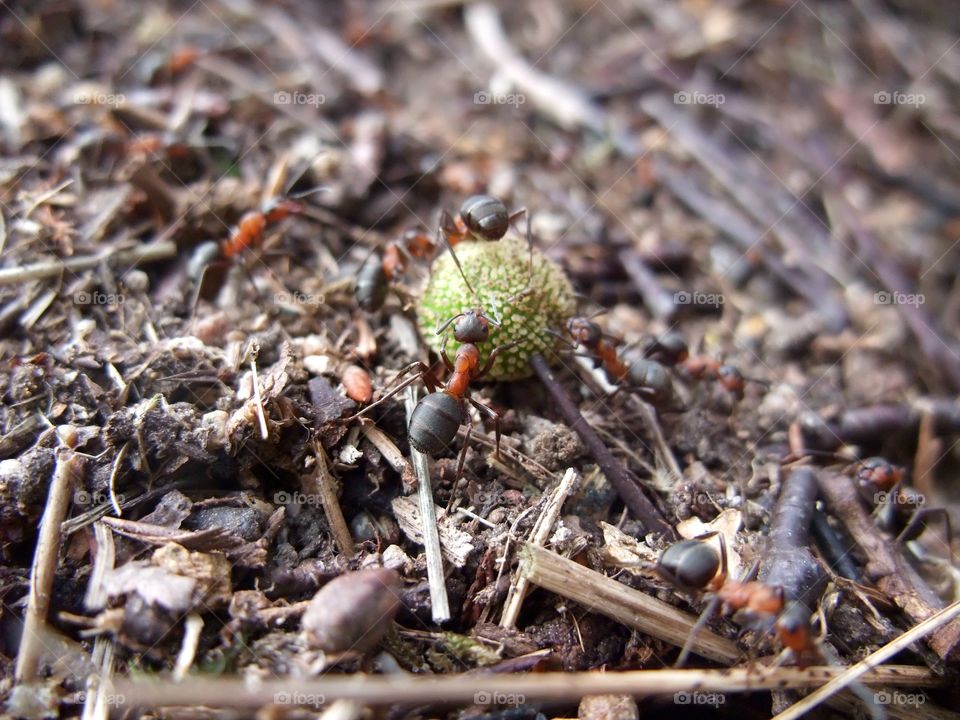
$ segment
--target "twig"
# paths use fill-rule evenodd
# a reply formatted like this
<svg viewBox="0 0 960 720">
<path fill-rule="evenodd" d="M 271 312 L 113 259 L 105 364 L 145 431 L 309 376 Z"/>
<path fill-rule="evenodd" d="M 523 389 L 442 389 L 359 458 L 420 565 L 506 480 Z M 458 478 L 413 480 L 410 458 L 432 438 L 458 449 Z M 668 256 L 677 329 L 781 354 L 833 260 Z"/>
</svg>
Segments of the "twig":
<svg viewBox="0 0 960 720">
<path fill-rule="evenodd" d="M 56 465 L 40 527 L 38 540 L 31 572 L 30 592 L 15 672 L 16 682 L 25 684 L 33 682 L 37 676 L 37 666 L 41 651 L 43 628 L 46 622 L 58 558 L 61 524 L 67 512 L 72 494 L 71 490 L 79 483 L 82 460 L 72 449 L 64 447 L 58 450 Z"/>
<path fill-rule="evenodd" d="M 363 424 L 362 429 L 363 434 L 380 453 L 389 465 L 402 476 L 405 488 L 412 473 L 410 464 L 388 435 L 373 424 Z"/>
<path fill-rule="evenodd" d="M 103 262 L 112 261 L 120 264 L 133 266 L 142 263 L 168 259 L 176 256 L 176 244 L 172 241 L 157 241 L 126 250 L 108 250 L 95 255 L 81 256 L 40 262 L 18 267 L 0 269 L 0 285 L 4 285 L 57 276 L 66 273 L 76 273 L 95 268 Z"/>
<path fill-rule="evenodd" d="M 792 720 L 801 716 L 858 679 L 885 661 L 949 622 L 960 614 L 960 600 L 945 608 L 852 666 L 800 701 L 776 716 L 773 720 Z"/>
<path fill-rule="evenodd" d="M 604 575 L 535 545 L 527 544 L 521 552 L 521 571 L 534 584 L 578 603 L 590 610 L 602 614 L 639 631 L 679 647 L 684 646 L 698 618 L 634 589 Z M 742 654 L 732 641 L 708 631 L 699 632 L 692 650 L 705 658 L 730 665 L 736 663 Z"/>
<path fill-rule="evenodd" d="M 643 261 L 632 247 L 621 250 L 618 254 L 621 264 L 649 310 L 654 317 L 669 323 L 677 313 L 677 307 L 673 294 L 662 285 L 655 274 Z"/>
<path fill-rule="evenodd" d="M 411 458 L 414 471 L 418 481 L 418 496 L 424 546 L 426 555 L 431 604 L 432 617 L 435 623 L 447 622 L 451 616 L 445 581 L 442 555 L 427 457 L 411 445 Z M 408 424 L 416 404 L 416 389 L 412 386 L 408 386 L 405 392 L 405 405 Z"/>
<path fill-rule="evenodd" d="M 336 490 L 336 481 L 329 469 L 329 461 L 325 451 L 319 441 L 314 440 L 314 444 L 316 463 L 316 472 L 310 480 L 311 487 L 318 494 L 334 539 L 340 551 L 350 558 L 356 554 L 354 543 L 340 505 Z M 305 492 L 309 493 L 309 489 L 305 487 Z"/>
<path fill-rule="evenodd" d="M 654 408 L 649 404 L 636 395 L 631 395 L 630 399 L 637 406 L 643 418 L 644 422 L 652 437 L 656 448 L 659 452 L 661 462 L 668 468 L 673 475 L 673 480 L 679 482 L 683 480 L 683 473 L 671 449 L 664 436 Z"/>
<path fill-rule="evenodd" d="M 925 621 L 943 606 L 941 601 L 895 548 L 888 538 L 884 537 L 863 506 L 855 485 L 849 477 L 840 473 L 818 472 L 818 481 L 820 492 L 827 502 L 828 509 L 841 521 L 852 538 L 862 549 L 868 559 L 865 576 L 875 578 L 878 589 L 893 599 L 909 618 L 915 622 Z M 935 632 L 929 640 L 929 646 L 944 660 L 951 655 L 960 642 L 960 621 L 941 627 L 934 627 Z"/>
<path fill-rule="evenodd" d="M 471 39 L 496 67 L 500 74 L 516 88 L 528 96 L 537 109 L 566 129 L 587 128 L 601 134 L 609 131 L 610 120 L 605 110 L 596 104 L 580 89 L 540 71 L 523 58 L 511 43 L 504 30 L 498 11 L 494 5 L 488 2 L 476 2 L 468 5 L 464 11 L 465 26 Z M 621 150 L 629 154 L 637 154 L 638 142 L 620 131 L 613 139 Z"/>
<path fill-rule="evenodd" d="M 362 674 L 260 681 L 252 683 L 240 678 L 214 677 L 190 678 L 178 684 L 167 681 L 118 680 L 113 687 L 116 704 L 128 707 L 152 707 L 196 706 L 251 708 L 272 705 L 276 695 L 304 695 L 323 696 L 326 700 L 351 699 L 370 705 L 434 703 L 439 698 L 450 703 L 472 703 L 476 693 L 496 689 L 498 693 L 523 695 L 528 702 L 568 702 L 591 694 L 627 694 L 637 697 L 669 695 L 676 692 L 750 692 L 773 689 L 797 689 L 822 686 L 824 680 L 841 675 L 845 669 L 828 666 L 762 668 L 755 666 L 751 668 L 668 670 L 650 670 L 619 672 L 594 671 L 575 673 L 563 672 L 490 676 L 486 674 L 371 676 Z M 925 668 L 913 666 L 886 666 L 868 670 L 863 681 L 871 685 L 930 687 L 945 685 L 945 681 Z"/>
<path fill-rule="evenodd" d="M 185 621 L 184 633 L 172 676 L 175 681 L 182 681 L 193 664 L 204 624 L 201 616 L 192 612 Z"/>
<path fill-rule="evenodd" d="M 622 499 L 636 519 L 641 523 L 647 532 L 663 533 L 670 537 L 675 537 L 674 531 L 657 509 L 647 498 L 580 413 L 576 406 L 556 379 L 546 360 L 540 354 L 534 354 L 530 361 L 534 370 L 557 404 L 568 425 L 576 432 L 592 454 L 606 477 L 613 483 Z"/>
<path fill-rule="evenodd" d="M 581 477 L 573 468 L 568 468 L 556 489 L 551 495 L 531 533 L 530 543 L 539 546 L 544 546 L 560 514 L 563 504 Z M 523 601 L 528 591 L 529 579 L 525 576 L 519 573 L 510 588 L 501 619 L 500 626 L 506 628 L 511 628 L 515 627 Z"/>
</svg>

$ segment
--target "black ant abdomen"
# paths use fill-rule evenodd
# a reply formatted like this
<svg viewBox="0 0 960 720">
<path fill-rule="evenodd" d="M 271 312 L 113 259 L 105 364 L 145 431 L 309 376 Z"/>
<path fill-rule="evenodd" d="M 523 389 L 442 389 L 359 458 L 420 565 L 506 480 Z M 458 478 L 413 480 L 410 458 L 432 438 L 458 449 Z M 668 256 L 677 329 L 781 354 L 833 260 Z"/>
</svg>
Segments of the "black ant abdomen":
<svg viewBox="0 0 960 720">
<path fill-rule="evenodd" d="M 498 240 L 504 236 L 509 228 L 510 216 L 504 203 L 497 198 L 487 195 L 477 195 L 467 198 L 462 204 L 459 211 L 460 217 L 468 230 L 475 235 L 490 240 Z"/>
<path fill-rule="evenodd" d="M 464 421 L 464 401 L 447 392 L 439 391 L 424 396 L 416 406 L 411 414 L 408 430 L 408 437 L 411 445 L 420 452 L 430 456 L 436 456 L 447 450 Z"/>
<path fill-rule="evenodd" d="M 716 576 L 721 566 L 721 559 L 714 547 L 700 540 L 692 539 L 673 543 L 664 550 L 657 565 L 657 571 L 660 575 L 680 589 L 689 592 L 704 590 Z"/>
<path fill-rule="evenodd" d="M 386 299 L 389 289 L 389 279 L 386 271 L 383 266 L 383 255 L 378 251 L 372 253 L 361 266 L 356 277 L 355 295 L 360 307 L 367 312 L 374 312 L 382 307 Z"/>
</svg>

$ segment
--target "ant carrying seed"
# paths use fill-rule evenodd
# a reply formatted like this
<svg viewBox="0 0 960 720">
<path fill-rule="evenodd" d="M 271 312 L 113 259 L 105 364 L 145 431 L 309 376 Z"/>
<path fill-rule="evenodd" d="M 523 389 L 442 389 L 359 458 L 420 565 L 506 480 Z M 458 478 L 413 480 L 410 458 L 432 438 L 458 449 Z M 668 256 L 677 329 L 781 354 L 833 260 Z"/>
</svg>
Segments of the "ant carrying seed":
<svg viewBox="0 0 960 720">
<path fill-rule="evenodd" d="M 580 346 L 586 350 L 582 355 L 593 360 L 596 367 L 602 367 L 609 381 L 645 395 L 649 401 L 656 405 L 666 405 L 673 397 L 673 387 L 669 372 L 660 362 L 643 357 L 634 357 L 628 361 L 623 360 L 618 350 L 621 341 L 605 334 L 597 323 L 585 317 L 573 317 L 567 323 L 567 331 L 575 347 Z"/>
<path fill-rule="evenodd" d="M 436 335 L 442 335 L 452 324 L 454 339 L 460 343 L 452 362 L 447 354 L 446 347 L 449 336 L 444 336 L 439 354 L 450 375 L 445 383 L 441 383 L 430 368 L 420 361 L 411 364 L 399 372 L 396 379 L 416 369 L 416 375 L 405 380 L 377 401 L 347 420 L 355 419 L 388 399 L 417 380 L 423 381 L 429 391 L 415 406 L 408 425 L 408 438 L 412 447 L 425 455 L 436 456 L 448 448 L 462 425 L 466 424 L 468 428 L 458 462 L 456 478 L 460 477 L 464 464 L 471 431 L 471 420 L 466 405 L 467 401 L 494 421 L 496 438 L 495 453 L 499 459 L 501 432 L 499 413 L 470 397 L 470 383 L 486 376 L 500 352 L 516 345 L 516 341 L 502 344 L 492 349 L 485 363 L 481 366 L 481 353 L 478 346 L 489 338 L 492 326 L 499 326 L 499 322 L 487 316 L 482 309 L 476 308 L 457 314 L 437 328 Z M 457 261 L 457 265 L 466 284 L 466 279 Z"/>
<path fill-rule="evenodd" d="M 435 252 L 436 245 L 425 231 L 418 229 L 409 229 L 403 233 L 399 240 L 391 242 L 382 250 L 377 249 L 368 256 L 359 269 L 356 280 L 355 295 L 360 307 L 367 312 L 374 312 L 383 306 L 391 283 L 397 275 L 405 270 L 410 259 L 423 259 Z"/>
<path fill-rule="evenodd" d="M 463 201 L 456 216 L 452 218 L 447 210 L 442 210 L 439 219 L 438 235 L 452 251 L 453 245 L 470 238 L 482 241 L 497 241 L 504 237 L 514 221 L 522 216 L 526 216 L 526 234 L 529 256 L 529 278 L 533 273 L 533 252 L 532 231 L 529 211 L 524 207 L 510 213 L 502 201 L 490 195 L 473 195 Z M 513 297 L 511 301 L 528 294 L 531 289 L 528 281 L 527 286 Z M 464 281 L 472 294 L 473 289 L 464 275 Z M 454 259 L 459 269 L 459 262 L 454 254 Z"/>
</svg>

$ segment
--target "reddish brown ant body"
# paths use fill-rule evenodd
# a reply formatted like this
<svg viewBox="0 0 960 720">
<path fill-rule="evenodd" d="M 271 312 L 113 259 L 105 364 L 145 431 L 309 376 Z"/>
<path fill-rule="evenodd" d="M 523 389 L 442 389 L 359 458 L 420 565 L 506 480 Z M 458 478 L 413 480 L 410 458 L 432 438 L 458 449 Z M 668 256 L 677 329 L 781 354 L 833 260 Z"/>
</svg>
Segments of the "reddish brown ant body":
<svg viewBox="0 0 960 720">
<path fill-rule="evenodd" d="M 432 254 L 436 248 L 434 241 L 422 229 L 411 229 L 404 232 L 400 239 L 390 243 L 382 250 L 375 250 L 364 262 L 357 273 L 355 293 L 358 303 L 363 310 L 370 312 L 376 311 L 383 306 L 392 280 L 400 273 L 404 271 L 410 258 L 422 259 Z"/>
<path fill-rule="evenodd" d="M 230 237 L 221 244 L 221 252 L 224 258 L 232 258 L 237 256 L 247 249 L 259 246 L 268 227 L 285 219 L 290 215 L 302 213 L 304 209 L 301 203 L 285 198 L 278 198 L 270 202 L 261 210 L 248 212 L 242 216 L 238 224 L 232 231 Z"/>
</svg>

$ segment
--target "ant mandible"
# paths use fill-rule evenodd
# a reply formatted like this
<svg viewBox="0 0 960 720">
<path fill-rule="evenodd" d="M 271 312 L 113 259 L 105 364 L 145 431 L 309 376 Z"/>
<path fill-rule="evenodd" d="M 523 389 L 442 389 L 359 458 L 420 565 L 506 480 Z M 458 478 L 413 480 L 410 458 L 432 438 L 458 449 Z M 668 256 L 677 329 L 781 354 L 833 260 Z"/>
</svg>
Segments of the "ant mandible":
<svg viewBox="0 0 960 720">
<path fill-rule="evenodd" d="M 574 317 L 567 321 L 567 330 L 574 343 L 588 350 L 587 356 L 593 359 L 596 364 L 602 367 L 609 381 L 613 384 L 623 384 L 625 380 L 628 387 L 643 393 L 656 405 L 664 404 L 673 397 L 673 386 L 667 369 L 657 361 L 641 357 L 635 357 L 626 363 L 620 356 L 617 349 L 620 340 L 608 338 L 598 324 L 585 317 Z"/>
</svg>

